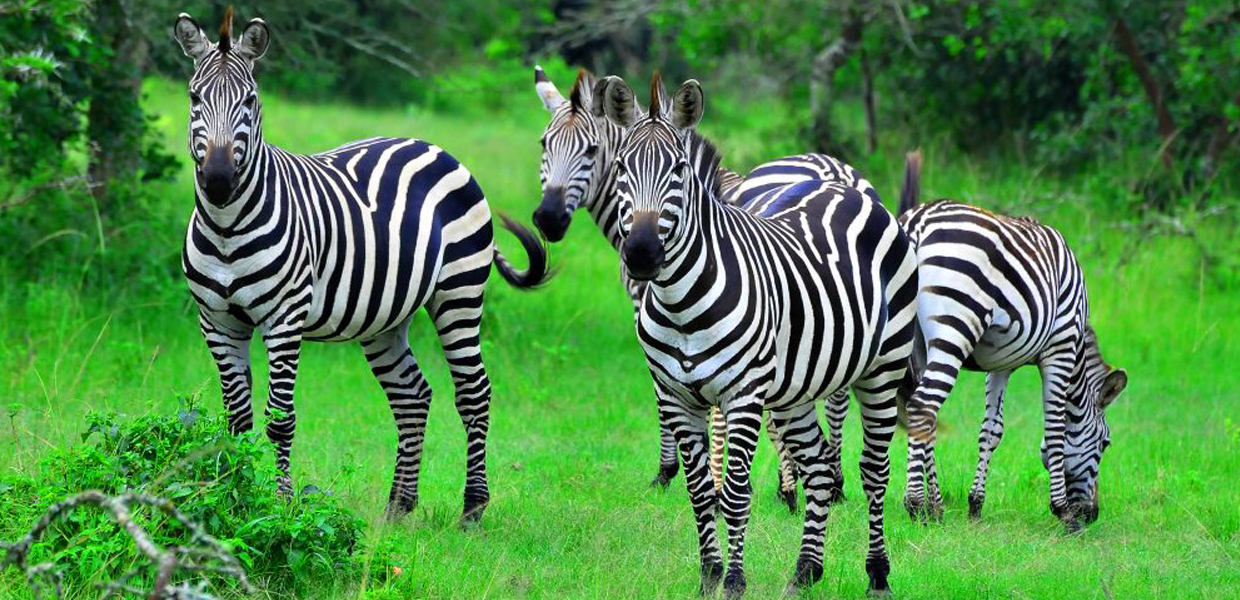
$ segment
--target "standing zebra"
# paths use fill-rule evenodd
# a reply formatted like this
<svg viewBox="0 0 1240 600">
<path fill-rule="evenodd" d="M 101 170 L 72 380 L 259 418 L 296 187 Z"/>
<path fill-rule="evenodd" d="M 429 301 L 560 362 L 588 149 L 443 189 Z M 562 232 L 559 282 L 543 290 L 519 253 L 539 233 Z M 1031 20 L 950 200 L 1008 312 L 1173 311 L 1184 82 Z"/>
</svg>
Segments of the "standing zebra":
<svg viewBox="0 0 1240 600">
<path fill-rule="evenodd" d="M 193 18 L 181 13 L 174 25 L 174 36 L 196 67 L 190 82 L 190 153 L 195 163 L 195 209 L 189 225 L 183 255 L 183 268 L 199 310 L 199 324 L 218 369 L 232 432 L 253 427 L 249 343 L 255 330 L 261 334 L 268 352 L 270 378 L 268 435 L 276 445 L 281 491 L 291 491 L 290 456 L 295 420 L 293 393 L 302 341 L 358 341 L 391 404 L 399 434 L 394 479 L 388 503 L 388 516 L 397 517 L 416 506 L 421 453 L 431 391 L 409 349 L 408 327 L 415 311 L 424 305 L 439 334 L 456 389 L 456 406 L 468 436 L 463 522 L 479 520 L 489 498 L 485 460 L 491 389 L 480 353 L 479 331 L 484 289 L 493 262 L 506 282 L 526 290 L 547 280 L 546 255 L 532 232 L 504 219 L 529 255 L 529 271 L 516 271 L 494 247 L 490 211 L 478 183 L 462 165 L 435 145 L 412 139 L 378 138 L 354 142 L 317 155 L 292 154 L 264 142 L 253 64 L 268 47 L 269 31 L 262 19 L 252 19 L 236 41 L 231 38 L 231 9 L 227 9 L 217 45 L 210 42 Z"/>
<path fill-rule="evenodd" d="M 552 117 L 540 140 L 543 149 L 540 170 L 543 198 L 533 214 L 533 222 L 550 242 L 563 240 L 575 210 L 584 205 L 608 242 L 618 251 L 622 241 L 614 192 L 614 157 L 624 130 L 604 117 L 601 101 L 596 102 L 609 78 L 596 81 L 586 71 L 580 71 L 566 100 L 540 67 L 535 66 L 535 90 Z M 780 440 L 773 422 L 768 420 L 768 432 L 779 457 L 780 486 L 776 494 L 794 513 L 797 507 L 795 467 L 791 456 Z M 667 425 L 660 422 L 660 467 L 651 485 L 666 488 L 678 470 L 675 442 Z M 717 490 L 722 490 L 722 467 L 725 425 L 721 411 L 714 410 L 712 422 L 711 470 Z M 637 314 L 647 282 L 630 278 L 622 270 L 621 277 Z M 739 188 L 743 177 L 720 167 L 718 173 L 725 196 Z"/>
<path fill-rule="evenodd" d="M 638 318 L 638 331 L 656 387 L 661 418 L 671 424 L 681 454 L 699 535 L 702 593 L 712 593 L 722 577 L 726 595 L 735 597 L 745 592 L 744 535 L 750 509 L 749 471 L 763 410 L 770 410 L 803 475 L 807 501 L 804 531 L 792 586 L 807 587 L 822 577 L 823 538 L 831 476 L 814 402 L 851 385 L 860 401 L 863 426 L 862 482 L 868 501 L 869 543 L 866 566 L 871 594 L 888 595 L 889 563 L 884 545 L 882 504 L 889 475 L 888 448 L 896 423 L 896 388 L 906 372 L 913 335 L 917 278 L 913 248 L 891 214 L 862 189 L 835 181 L 800 181 L 773 195 L 760 215 L 720 202 L 721 187 L 715 168 L 721 158 L 715 148 L 693 130 L 703 114 L 703 93 L 697 81 L 686 81 L 669 101 L 656 74 L 647 118 L 635 114 L 632 92 L 621 79 L 609 83 L 603 96 L 606 116 L 627 129 L 618 154 L 617 193 L 624 241 L 620 253 L 629 276 L 649 281 Z M 721 508 L 728 527 L 729 552 L 726 576 L 715 530 L 715 490 L 709 483 L 704 454 L 706 417 L 711 406 L 719 406 L 726 417 L 729 455 Z"/>
<path fill-rule="evenodd" d="M 1043 381 L 1044 433 L 1041 449 L 1043 463 L 1050 475 L 1050 505 L 1052 513 L 1074 529 L 1077 517 L 1092 522 L 1098 515 L 1097 481 L 1102 453 L 1110 443 L 1104 410 L 1128 384 L 1125 370 L 1111 368 L 1102 358 L 1096 335 L 1088 323 L 1089 305 L 1081 268 L 1060 233 L 1028 217 L 1009 218 L 975 207 L 945 200 L 917 206 L 915 193 L 901 202 L 899 221 L 916 247 L 920 285 L 917 314 L 918 332 L 913 362 L 920 376 L 909 375 L 904 391 L 914 390 L 908 402 L 910 436 L 905 505 L 911 516 L 941 517 L 943 508 L 933 454 L 937 413 L 952 389 L 961 368 L 986 372 L 986 411 L 979 438 L 979 461 L 969 497 L 969 516 L 980 517 L 990 459 L 1003 434 L 1003 406 L 1006 387 L 1012 371 L 1024 365 L 1037 364 Z M 911 161 L 906 180 L 916 181 L 920 158 Z"/>
</svg>

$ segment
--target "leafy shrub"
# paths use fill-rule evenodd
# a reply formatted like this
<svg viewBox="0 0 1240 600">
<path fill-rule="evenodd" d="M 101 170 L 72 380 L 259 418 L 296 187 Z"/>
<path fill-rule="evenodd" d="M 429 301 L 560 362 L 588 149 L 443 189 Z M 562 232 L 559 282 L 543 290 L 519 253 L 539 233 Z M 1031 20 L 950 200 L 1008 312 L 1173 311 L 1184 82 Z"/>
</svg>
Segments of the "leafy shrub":
<svg viewBox="0 0 1240 600">
<path fill-rule="evenodd" d="M 272 446 L 260 432 L 229 435 L 223 416 L 207 416 L 189 403 L 175 415 L 146 415 L 132 418 L 96 413 L 89 414 L 82 445 L 53 451 L 32 475 L 4 475 L 0 480 L 0 515 L 4 515 L 3 536 L 16 538 L 50 505 L 81 490 L 96 489 L 111 494 L 137 490 L 174 501 L 179 510 L 203 527 L 207 533 L 227 543 L 254 582 L 299 591 L 361 575 L 365 564 L 361 545 L 365 522 L 340 506 L 337 496 L 309 485 L 288 501 L 276 495 Z M 74 512 L 57 524 L 32 553 L 32 561 L 52 560 L 63 572 L 67 590 L 81 592 L 96 582 L 112 580 L 145 561 L 111 519 L 95 512 Z M 159 545 L 181 544 L 186 532 L 157 515 L 138 515 L 138 519 Z M 387 563 L 381 559 L 375 561 L 376 574 L 381 578 Z"/>
</svg>

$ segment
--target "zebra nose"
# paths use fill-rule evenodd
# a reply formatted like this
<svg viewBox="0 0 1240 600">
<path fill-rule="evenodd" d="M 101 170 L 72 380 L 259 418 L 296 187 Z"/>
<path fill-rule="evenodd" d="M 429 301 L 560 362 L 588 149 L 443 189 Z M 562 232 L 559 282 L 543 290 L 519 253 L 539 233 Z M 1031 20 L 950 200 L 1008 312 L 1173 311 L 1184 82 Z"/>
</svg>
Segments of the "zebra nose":
<svg viewBox="0 0 1240 600">
<path fill-rule="evenodd" d="M 237 184 L 236 177 L 236 170 L 229 150 L 222 149 L 218 150 L 209 147 L 199 174 L 201 179 L 200 183 L 209 201 L 217 205 L 224 205 L 229 201 Z"/>
<path fill-rule="evenodd" d="M 661 241 L 658 234 L 657 220 L 653 213 L 635 215 L 632 228 L 622 247 L 623 261 L 630 277 L 640 281 L 648 281 L 655 277 L 663 263 L 665 256 Z"/>
<path fill-rule="evenodd" d="M 545 190 L 542 200 L 533 215 L 533 220 L 537 228 L 548 241 L 555 242 L 562 240 L 571 221 L 571 217 L 567 212 L 565 204 L 564 191 L 562 187 L 550 187 Z"/>
</svg>

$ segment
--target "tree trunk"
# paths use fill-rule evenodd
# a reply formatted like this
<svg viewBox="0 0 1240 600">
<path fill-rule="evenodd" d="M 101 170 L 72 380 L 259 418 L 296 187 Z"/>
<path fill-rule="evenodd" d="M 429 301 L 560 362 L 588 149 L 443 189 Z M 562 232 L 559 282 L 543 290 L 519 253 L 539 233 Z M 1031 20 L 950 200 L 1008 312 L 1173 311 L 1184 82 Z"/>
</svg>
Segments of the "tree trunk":
<svg viewBox="0 0 1240 600">
<path fill-rule="evenodd" d="M 810 98 L 811 120 L 810 143 L 813 150 L 818 152 L 837 153 L 840 148 L 840 141 L 836 139 L 831 123 L 831 110 L 833 102 L 833 79 L 835 71 L 847 61 L 859 45 L 864 25 L 863 14 L 854 7 L 848 11 L 838 36 L 818 53 L 813 60 L 810 81 Z"/>
<path fill-rule="evenodd" d="M 100 50 L 109 54 L 109 60 L 101 61 L 91 77 L 92 94 L 88 114 L 88 132 L 91 149 L 89 173 L 99 213 L 103 218 L 113 212 L 117 191 L 112 184 L 117 177 L 132 176 L 139 170 L 142 149 L 143 115 L 140 104 L 141 87 L 147 54 L 145 36 L 138 29 L 137 15 L 131 13 L 131 3 L 124 0 L 99 0 L 95 5 L 95 15 L 91 34 Z"/>
<path fill-rule="evenodd" d="M 871 155 L 876 152 L 878 143 L 877 134 L 876 110 L 871 68 L 867 53 L 862 49 L 860 53 L 860 61 L 863 80 L 863 96 L 865 108 L 868 138 L 868 150 Z"/>
<path fill-rule="evenodd" d="M 1116 20 L 1115 29 L 1120 49 L 1127 56 L 1144 88 L 1145 92 L 1157 115 L 1159 132 L 1162 139 L 1160 157 L 1167 170 L 1174 178 L 1175 174 L 1171 146 L 1175 133 L 1175 128 L 1170 114 L 1165 104 L 1163 95 L 1154 78 L 1146 61 L 1140 52 L 1132 33 L 1122 16 Z"/>
<path fill-rule="evenodd" d="M 1218 117 L 1218 123 L 1208 142 L 1201 164 L 1203 179 L 1208 179 L 1213 176 L 1217 168 L 1217 164 L 1225 150 L 1235 142 L 1237 137 L 1237 132 L 1231 131 L 1231 123 L 1224 114 Z M 1240 106 L 1240 90 L 1233 97 L 1231 102 Z"/>
</svg>

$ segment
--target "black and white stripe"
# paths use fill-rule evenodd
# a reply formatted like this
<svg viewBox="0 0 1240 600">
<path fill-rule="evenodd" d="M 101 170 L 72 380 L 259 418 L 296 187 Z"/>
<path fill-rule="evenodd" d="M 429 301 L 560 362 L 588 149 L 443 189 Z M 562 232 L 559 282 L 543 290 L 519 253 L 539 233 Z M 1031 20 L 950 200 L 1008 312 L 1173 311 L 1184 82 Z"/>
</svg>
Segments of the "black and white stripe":
<svg viewBox="0 0 1240 600">
<path fill-rule="evenodd" d="M 572 216 L 579 207 L 585 207 L 608 242 L 618 250 L 621 243 L 616 200 L 613 193 L 615 176 L 614 159 L 624 129 L 604 118 L 601 102 L 594 102 L 606 85 L 607 77 L 597 81 L 588 72 L 581 71 L 574 82 L 568 98 L 564 98 L 542 69 L 535 66 L 535 90 L 552 117 L 540 139 L 542 150 L 539 175 L 544 197 L 533 214 L 533 222 L 550 242 L 562 241 L 571 222 Z M 768 431 L 780 459 L 780 497 L 794 512 L 797 504 L 795 467 L 791 456 L 783 445 L 772 423 L 768 423 Z M 651 485 L 666 487 L 679 469 L 674 440 L 667 425 L 660 423 L 660 467 Z M 722 467 L 725 427 L 721 412 L 715 410 L 712 419 L 711 471 L 718 489 L 722 490 Z M 646 286 L 645 282 L 630 278 L 622 272 L 621 277 L 634 306 L 635 316 Z M 719 167 L 718 174 L 725 197 L 739 188 L 743 178 L 734 172 Z"/>
<path fill-rule="evenodd" d="M 814 402 L 851 386 L 860 401 L 864 447 L 861 456 L 861 479 L 868 501 L 869 543 L 866 565 L 871 593 L 888 593 L 889 564 L 884 542 L 882 504 L 889 475 L 888 449 L 896 423 L 896 389 L 907 368 L 915 315 L 916 270 L 912 246 L 890 213 L 861 189 L 835 181 L 799 181 L 772 195 L 761 215 L 718 201 L 721 191 L 713 167 L 720 160 L 714 147 L 692 130 L 703 112 L 703 97 L 697 81 L 686 82 L 668 102 L 656 75 L 648 118 L 631 115 L 632 91 L 620 80 L 608 85 L 604 100 L 607 117 L 628 128 L 618 156 L 617 194 L 621 203 L 622 259 L 630 276 L 651 280 L 638 318 L 638 331 L 658 393 L 661 417 L 671 424 L 681 453 L 698 529 L 703 593 L 711 593 L 722 577 L 727 594 L 737 596 L 745 590 L 743 563 L 744 535 L 750 508 L 750 468 L 763 410 L 771 410 L 804 478 L 807 500 L 805 528 L 792 584 L 805 587 L 820 579 L 831 474 Z M 715 488 L 709 484 L 705 455 L 706 416 L 711 406 L 720 406 L 727 421 L 729 456 L 721 507 L 730 534 L 726 577 L 714 527 Z"/>
<path fill-rule="evenodd" d="M 394 517 L 415 507 L 422 445 L 431 392 L 408 346 L 408 326 L 416 310 L 425 306 L 439 335 L 456 388 L 456 406 L 467 432 L 464 520 L 478 519 L 489 498 L 485 460 L 491 390 L 480 353 L 479 330 L 485 284 L 494 263 L 505 280 L 520 288 L 532 288 L 547 279 L 546 254 L 533 233 L 505 219 L 530 256 L 530 269 L 524 273 L 513 269 L 494 247 L 491 214 L 481 189 L 468 171 L 439 147 L 416 139 L 380 138 L 357 141 L 321 154 L 301 156 L 264 143 L 253 63 L 267 47 L 268 31 L 262 20 L 252 20 L 237 41 L 231 40 L 230 9 L 218 45 L 209 42 L 197 24 L 184 13 L 177 19 L 173 33 L 196 66 L 190 82 L 190 150 L 196 164 L 196 202 L 184 245 L 183 268 L 199 310 L 201 328 L 218 368 L 232 431 L 252 428 L 249 342 L 255 331 L 261 335 L 268 351 L 270 379 L 268 436 L 277 444 L 282 490 L 290 490 L 289 464 L 295 424 L 294 387 L 302 341 L 359 341 L 391 404 L 400 435 L 388 513 Z"/>
<path fill-rule="evenodd" d="M 1102 454 L 1111 441 L 1103 410 L 1126 387 L 1127 375 L 1122 369 L 1112 369 L 1103 359 L 1089 320 L 1088 298 L 1081 269 L 1061 233 L 1028 217 L 1012 218 L 960 203 L 945 200 L 917 206 L 915 189 L 902 200 L 900 222 L 916 247 L 919 273 L 918 338 L 913 361 L 917 373 L 904 385 L 908 400 L 910 438 L 905 505 L 912 516 L 940 517 L 943 509 L 933 455 L 937 412 L 951 391 L 961 368 L 986 372 L 986 414 L 979 437 L 979 461 L 969 497 L 970 516 L 980 517 L 990 459 L 1002 436 L 1004 395 L 1010 374 L 1023 365 L 1038 365 L 1043 381 L 1044 434 L 1041 458 L 1050 475 L 1050 504 L 1052 512 L 1074 528 L 1078 518 L 1091 522 L 1098 514 L 1097 482 Z M 911 179 L 916 186 L 919 158 L 910 159 Z"/>
</svg>

